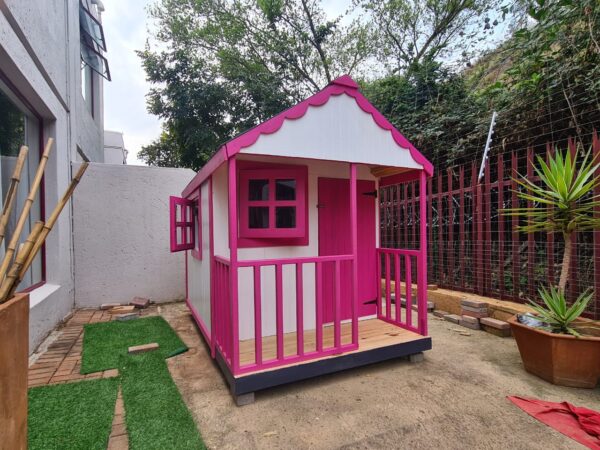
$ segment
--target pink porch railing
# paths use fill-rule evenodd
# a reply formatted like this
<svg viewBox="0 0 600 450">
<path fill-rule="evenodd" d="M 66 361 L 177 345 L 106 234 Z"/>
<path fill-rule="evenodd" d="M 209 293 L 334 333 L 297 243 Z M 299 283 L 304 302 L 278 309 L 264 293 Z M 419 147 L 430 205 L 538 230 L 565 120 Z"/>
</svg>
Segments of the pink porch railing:
<svg viewBox="0 0 600 450">
<path fill-rule="evenodd" d="M 214 298 L 213 309 L 214 307 L 214 321 L 213 325 L 214 329 L 214 345 L 219 351 L 230 368 L 233 366 L 234 348 L 232 338 L 231 302 L 230 287 L 230 265 L 229 261 L 215 255 L 214 260 L 213 294 Z"/>
<path fill-rule="evenodd" d="M 352 330 L 350 343 L 342 343 L 341 294 L 341 263 L 345 261 L 352 266 L 354 263 L 352 255 L 327 256 L 285 259 L 238 261 L 237 268 L 252 268 L 253 281 L 254 287 L 252 292 L 244 292 L 243 295 L 251 295 L 254 308 L 254 362 L 241 364 L 239 342 L 233 339 L 234 328 L 240 324 L 232 324 L 230 285 L 231 267 L 229 261 L 215 256 L 215 303 L 216 322 L 215 333 L 216 345 L 230 368 L 235 375 L 266 369 L 335 354 L 339 354 L 358 348 L 358 318 L 357 303 L 353 300 L 356 294 L 355 287 L 351 289 L 352 298 L 343 301 L 351 301 L 352 309 L 351 325 Z M 262 317 L 262 290 L 261 273 L 263 267 L 274 267 L 275 287 L 275 330 L 276 354 L 274 358 L 265 359 L 263 330 Z M 284 301 L 283 278 L 283 266 L 295 266 L 295 287 L 296 341 L 295 349 L 290 353 L 291 345 L 285 346 L 283 306 L 292 304 Z M 331 265 L 334 274 L 333 317 L 333 338 L 332 345 L 327 346 L 324 338 L 323 291 L 323 269 L 325 265 Z M 306 330 L 304 320 L 304 268 L 306 264 L 314 266 L 315 276 L 315 330 Z M 307 331 L 315 334 L 314 348 L 307 349 L 305 345 L 305 335 Z"/>
<path fill-rule="evenodd" d="M 423 335 L 427 335 L 427 307 L 426 288 L 419 280 L 419 271 L 423 267 L 422 254 L 419 250 L 401 249 L 377 248 L 377 273 L 384 278 L 378 285 L 378 291 L 377 314 L 379 319 Z M 413 317 L 413 305 L 417 305 L 417 318 Z M 417 288 L 416 299 L 413 293 L 413 288 L 416 283 Z M 384 293 L 382 293 L 382 284 L 384 284 Z M 390 286 L 393 279 L 394 287 Z M 415 284 L 412 280 L 418 280 Z"/>
</svg>

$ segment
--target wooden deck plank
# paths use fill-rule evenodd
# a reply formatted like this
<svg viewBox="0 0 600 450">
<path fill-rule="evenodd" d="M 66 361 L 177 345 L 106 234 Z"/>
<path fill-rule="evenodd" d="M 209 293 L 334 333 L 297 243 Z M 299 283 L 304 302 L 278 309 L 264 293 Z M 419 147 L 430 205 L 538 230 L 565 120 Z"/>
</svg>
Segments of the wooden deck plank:
<svg viewBox="0 0 600 450">
<path fill-rule="evenodd" d="M 424 338 L 418 334 L 374 318 L 359 321 L 359 349 L 343 354 L 357 353 L 418 340 Z M 254 339 L 249 339 L 240 342 L 240 366 L 255 363 L 255 352 Z M 277 341 L 276 336 L 263 337 L 263 361 L 276 358 Z M 295 332 L 284 334 L 284 355 L 289 356 L 297 354 L 297 337 Z M 316 330 L 304 330 L 304 352 L 316 351 Z M 333 325 L 323 326 L 323 349 L 332 348 L 334 343 L 334 329 Z M 351 322 L 341 324 L 342 345 L 351 343 Z M 334 358 L 340 355 L 330 355 L 308 361 L 298 362 L 265 370 L 276 370 L 282 367 L 294 366 L 325 359 Z M 258 371 L 251 374 L 262 372 Z M 250 375 L 246 374 L 240 377 Z"/>
</svg>

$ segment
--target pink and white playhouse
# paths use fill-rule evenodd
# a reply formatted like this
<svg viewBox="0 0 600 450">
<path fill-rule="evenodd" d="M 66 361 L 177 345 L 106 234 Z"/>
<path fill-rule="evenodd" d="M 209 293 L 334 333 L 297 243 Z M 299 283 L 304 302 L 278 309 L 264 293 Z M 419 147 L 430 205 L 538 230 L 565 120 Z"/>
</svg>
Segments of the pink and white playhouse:
<svg viewBox="0 0 600 450">
<path fill-rule="evenodd" d="M 316 94 L 224 144 L 182 192 L 181 197 L 171 197 L 171 250 L 186 252 L 186 289 L 188 306 L 211 351 L 222 370 L 238 403 L 251 401 L 256 390 L 399 357 L 417 358 L 432 346 L 427 330 L 426 195 L 427 178 L 433 176 L 432 164 L 367 101 L 351 78 L 343 75 Z M 378 187 L 405 182 L 418 182 L 418 247 L 411 249 L 380 248 Z"/>
</svg>

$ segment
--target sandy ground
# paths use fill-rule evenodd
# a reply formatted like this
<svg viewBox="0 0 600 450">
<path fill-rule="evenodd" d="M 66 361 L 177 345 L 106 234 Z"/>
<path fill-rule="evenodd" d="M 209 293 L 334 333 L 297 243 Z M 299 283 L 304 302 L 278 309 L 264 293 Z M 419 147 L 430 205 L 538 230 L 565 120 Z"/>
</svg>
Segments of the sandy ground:
<svg viewBox="0 0 600 450">
<path fill-rule="evenodd" d="M 552 449 L 585 448 L 530 417 L 507 400 L 506 395 L 519 395 L 554 401 L 568 401 L 578 405 L 600 410 L 600 388 L 585 390 L 554 386 L 524 372 L 514 340 L 476 331 L 470 336 L 462 336 L 449 329 L 457 326 L 430 317 L 430 333 L 433 339 L 433 350 L 425 352 L 425 361 L 413 364 L 403 360 L 389 362 L 313 379 L 256 393 L 256 403 L 242 407 L 236 407 L 221 375 L 183 304 L 161 306 L 161 312 L 178 332 L 190 348 L 188 353 L 169 359 L 169 367 L 186 403 L 191 410 L 208 447 L 216 449 L 428 449 L 432 448 L 447 449 Z"/>
</svg>

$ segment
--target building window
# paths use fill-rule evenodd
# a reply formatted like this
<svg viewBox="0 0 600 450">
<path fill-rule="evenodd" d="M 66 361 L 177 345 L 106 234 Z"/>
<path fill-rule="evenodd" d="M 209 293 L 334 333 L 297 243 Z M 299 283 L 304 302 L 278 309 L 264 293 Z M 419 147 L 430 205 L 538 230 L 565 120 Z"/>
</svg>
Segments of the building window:
<svg viewBox="0 0 600 450">
<path fill-rule="evenodd" d="M 81 67 L 81 87 L 82 95 L 84 99 L 87 109 L 94 118 L 94 100 L 93 77 L 93 72 L 90 66 L 82 62 Z"/>
<path fill-rule="evenodd" d="M 0 193 L 3 203 L 10 185 L 11 179 L 21 145 L 27 145 L 29 150 L 26 162 L 21 173 L 21 179 L 18 185 L 16 200 L 9 218 L 4 239 L 0 246 L 0 257 L 3 258 L 8 244 L 14 233 L 16 225 L 29 192 L 30 185 L 34 178 L 40 158 L 41 122 L 8 88 L 0 79 Z M 43 282 L 43 250 L 36 257 L 31 267 L 18 288 L 19 292 Z M 19 242 L 24 242 L 29 234 L 35 222 L 41 220 L 42 203 L 40 199 L 44 192 L 42 184 L 33 204 L 28 218 L 22 231 Z"/>
<path fill-rule="evenodd" d="M 239 234 L 241 238 L 275 239 L 280 238 L 300 238 L 306 236 L 306 204 L 307 172 L 305 167 L 287 168 L 279 168 L 240 170 L 240 189 Z"/>
<path fill-rule="evenodd" d="M 194 247 L 191 253 L 194 258 L 201 260 L 202 258 L 202 221 L 201 188 L 198 191 L 198 197 L 194 201 L 193 211 L 194 221 Z"/>
</svg>

